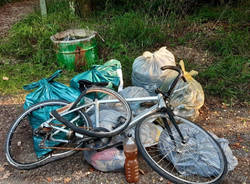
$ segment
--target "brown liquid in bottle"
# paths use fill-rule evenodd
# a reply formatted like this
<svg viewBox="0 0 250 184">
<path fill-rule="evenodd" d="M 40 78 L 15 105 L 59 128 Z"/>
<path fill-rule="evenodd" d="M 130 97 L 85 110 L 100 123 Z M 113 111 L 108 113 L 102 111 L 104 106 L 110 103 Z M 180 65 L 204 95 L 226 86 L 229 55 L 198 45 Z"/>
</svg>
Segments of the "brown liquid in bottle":
<svg viewBox="0 0 250 184">
<path fill-rule="evenodd" d="M 139 166 L 138 162 L 137 157 L 138 152 L 137 147 L 132 137 L 129 137 L 125 143 L 124 146 L 124 153 L 126 157 L 125 162 L 125 173 L 127 182 L 132 183 L 138 182 L 139 180 Z"/>
</svg>

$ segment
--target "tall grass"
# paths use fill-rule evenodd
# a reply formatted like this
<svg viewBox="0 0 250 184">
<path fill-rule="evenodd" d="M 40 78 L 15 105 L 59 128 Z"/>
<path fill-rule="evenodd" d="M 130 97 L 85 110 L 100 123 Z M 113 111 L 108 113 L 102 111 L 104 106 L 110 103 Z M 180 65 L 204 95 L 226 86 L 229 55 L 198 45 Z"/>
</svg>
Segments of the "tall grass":
<svg viewBox="0 0 250 184">
<path fill-rule="evenodd" d="M 98 38 L 98 45 L 100 60 L 98 63 L 102 63 L 108 59 L 115 58 L 121 61 L 123 68 L 125 81 L 126 85 L 130 85 L 132 64 L 135 58 L 142 54 L 145 50 L 154 51 L 165 45 L 170 48 L 179 45 L 190 47 L 199 48 L 201 51 L 208 52 L 215 58 L 214 61 L 200 72 L 199 78 L 207 94 L 216 95 L 228 101 L 232 100 L 249 101 L 249 96 L 246 92 L 248 86 L 249 76 L 249 45 L 250 41 L 249 26 L 248 20 L 250 15 L 249 7 L 249 2 L 241 1 L 232 7 L 229 3 L 224 6 L 201 5 L 195 1 L 151 0 L 147 1 L 135 0 L 117 0 L 95 1 L 95 6 L 96 10 L 87 18 L 80 18 L 72 13 L 67 0 L 50 0 L 48 6 L 48 14 L 47 18 L 42 18 L 39 11 L 31 14 L 12 27 L 7 38 L 0 42 L 0 60 L 4 60 L 4 64 L 0 64 L 0 77 L 7 76 L 11 76 L 8 81 L 0 80 L 1 93 L 18 93 L 23 85 L 32 81 L 37 80 L 52 73 L 58 68 L 54 51 L 53 44 L 49 38 L 51 35 L 69 28 L 88 28 L 99 32 L 105 39 L 104 43 Z M 69 81 L 72 76 L 77 73 L 67 71 L 63 81 Z M 196 69 L 200 68 L 190 59 L 188 65 L 189 68 Z M 22 61 L 15 65 L 11 62 L 10 56 Z"/>
</svg>

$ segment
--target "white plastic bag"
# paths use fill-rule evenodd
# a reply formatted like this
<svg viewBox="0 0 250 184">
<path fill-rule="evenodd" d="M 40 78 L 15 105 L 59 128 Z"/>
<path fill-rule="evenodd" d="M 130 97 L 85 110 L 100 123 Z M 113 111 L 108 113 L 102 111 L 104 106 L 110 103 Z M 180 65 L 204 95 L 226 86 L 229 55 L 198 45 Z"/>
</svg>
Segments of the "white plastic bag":
<svg viewBox="0 0 250 184">
<path fill-rule="evenodd" d="M 160 86 L 163 80 L 167 77 L 168 78 L 172 78 L 176 72 L 169 70 L 162 71 L 160 67 L 168 65 L 174 66 L 176 65 L 174 55 L 164 47 L 163 47 L 153 53 L 152 53 L 148 51 L 144 52 L 143 55 L 135 59 L 132 69 L 133 69 L 132 74 L 132 85 L 137 86 L 145 88 L 151 95 L 155 95 L 155 89 Z"/>
<path fill-rule="evenodd" d="M 123 90 L 119 92 L 124 98 L 136 98 L 149 97 L 150 95 L 144 88 L 135 86 L 130 86 L 123 89 Z M 142 107 L 141 108 L 140 104 L 145 101 L 137 101 L 135 102 L 128 102 L 132 111 L 133 115 L 137 115 L 144 110 L 148 108 Z M 144 100 L 147 102 L 148 102 L 148 100 Z"/>
<path fill-rule="evenodd" d="M 185 82 L 181 79 L 178 81 L 170 97 L 170 103 L 171 105 L 174 109 L 174 113 L 179 116 L 189 119 L 193 120 L 199 115 L 199 111 L 198 110 L 203 106 L 204 102 L 204 93 L 202 87 L 199 82 L 196 81 L 192 76 L 196 75 L 199 73 L 197 72 L 192 70 L 191 72 L 186 72 L 185 69 L 184 63 L 181 59 L 180 64 L 180 65 L 184 73 L 184 77 L 186 78 L 187 82 Z M 167 92 L 173 81 L 173 79 L 177 76 L 177 72 L 174 78 L 166 78 L 162 84 L 160 88 L 163 92 Z"/>
</svg>

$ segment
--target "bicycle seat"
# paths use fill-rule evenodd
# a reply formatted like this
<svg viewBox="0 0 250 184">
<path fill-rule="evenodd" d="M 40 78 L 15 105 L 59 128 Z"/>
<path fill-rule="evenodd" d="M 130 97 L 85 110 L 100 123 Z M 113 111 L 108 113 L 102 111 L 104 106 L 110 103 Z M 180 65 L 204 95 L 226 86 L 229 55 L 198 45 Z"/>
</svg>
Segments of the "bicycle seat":
<svg viewBox="0 0 250 184">
<path fill-rule="evenodd" d="M 88 80 L 83 79 L 78 81 L 79 85 L 79 89 L 82 91 L 84 91 L 84 90 L 93 86 L 97 86 L 104 87 L 108 85 L 108 82 L 92 82 Z"/>
</svg>

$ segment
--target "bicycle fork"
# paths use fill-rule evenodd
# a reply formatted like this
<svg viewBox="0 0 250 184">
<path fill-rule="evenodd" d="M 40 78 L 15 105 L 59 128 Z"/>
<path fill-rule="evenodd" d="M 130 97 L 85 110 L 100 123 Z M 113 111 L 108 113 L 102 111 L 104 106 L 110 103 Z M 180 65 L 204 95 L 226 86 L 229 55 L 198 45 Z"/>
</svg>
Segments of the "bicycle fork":
<svg viewBox="0 0 250 184">
<path fill-rule="evenodd" d="M 174 115 L 171 109 L 169 108 L 171 107 L 165 106 L 167 107 L 163 107 L 161 110 L 161 112 L 166 113 L 168 114 L 169 118 L 169 119 L 172 123 L 177 131 L 181 139 L 181 141 L 184 145 L 186 142 L 186 141 L 183 136 L 175 120 Z M 163 117 L 161 119 L 163 120 L 164 126 L 165 126 L 168 133 L 171 139 L 174 143 L 175 147 L 176 145 L 176 143 L 171 129 L 168 123 L 168 122 L 167 118 Z"/>
</svg>

